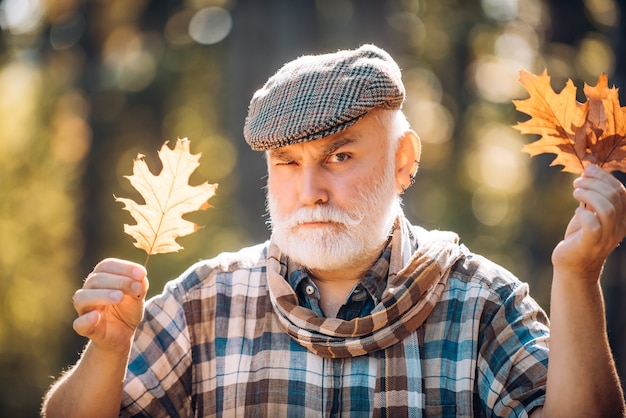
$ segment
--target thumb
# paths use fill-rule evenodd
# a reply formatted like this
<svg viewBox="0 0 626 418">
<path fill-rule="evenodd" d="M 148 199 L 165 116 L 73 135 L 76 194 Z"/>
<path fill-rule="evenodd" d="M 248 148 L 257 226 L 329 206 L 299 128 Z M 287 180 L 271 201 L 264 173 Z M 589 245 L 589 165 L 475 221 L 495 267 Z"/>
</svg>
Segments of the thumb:
<svg viewBox="0 0 626 418">
<path fill-rule="evenodd" d="M 96 310 L 92 310 L 76 318 L 73 323 L 73 328 L 77 334 L 87 338 L 90 338 L 94 331 L 101 318 L 99 311 Z"/>
</svg>

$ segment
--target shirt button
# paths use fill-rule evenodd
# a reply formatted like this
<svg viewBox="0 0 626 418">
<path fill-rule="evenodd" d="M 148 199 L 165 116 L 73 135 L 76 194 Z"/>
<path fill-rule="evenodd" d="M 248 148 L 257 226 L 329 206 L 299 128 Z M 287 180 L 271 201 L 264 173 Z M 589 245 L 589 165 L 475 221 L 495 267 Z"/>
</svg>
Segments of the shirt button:
<svg viewBox="0 0 626 418">
<path fill-rule="evenodd" d="M 309 296 L 314 294 L 315 292 L 315 290 L 313 286 L 312 285 L 308 285 L 305 287 L 305 291 Z"/>
</svg>

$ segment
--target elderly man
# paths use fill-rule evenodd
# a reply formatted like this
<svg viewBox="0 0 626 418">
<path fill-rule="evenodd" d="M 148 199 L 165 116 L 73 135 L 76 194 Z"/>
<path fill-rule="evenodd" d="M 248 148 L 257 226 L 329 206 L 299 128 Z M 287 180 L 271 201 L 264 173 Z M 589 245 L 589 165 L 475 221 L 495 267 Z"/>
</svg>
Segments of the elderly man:
<svg viewBox="0 0 626 418">
<path fill-rule="evenodd" d="M 74 297 L 76 332 L 91 339 L 79 361 L 48 391 L 43 412 L 49 417 L 142 416 L 315 416 L 568 416 L 622 416 L 624 409 L 622 392 L 607 341 L 599 277 L 605 259 L 626 234 L 626 190 L 613 176 L 592 165 L 574 183 L 574 197 L 581 202 L 552 257 L 554 271 L 551 306 L 551 325 L 522 282 L 504 269 L 464 248 L 452 232 L 428 231 L 410 224 L 401 212 L 400 195 L 413 183 L 420 155 L 420 141 L 400 111 L 405 95 L 399 68 L 386 52 L 370 44 L 359 49 L 299 58 L 285 65 L 253 96 L 243 132 L 252 149 L 265 151 L 268 165 L 268 204 L 272 227 L 271 241 L 196 264 L 143 306 L 148 285 L 144 268 L 128 261 L 108 259 L 98 264 Z"/>
</svg>

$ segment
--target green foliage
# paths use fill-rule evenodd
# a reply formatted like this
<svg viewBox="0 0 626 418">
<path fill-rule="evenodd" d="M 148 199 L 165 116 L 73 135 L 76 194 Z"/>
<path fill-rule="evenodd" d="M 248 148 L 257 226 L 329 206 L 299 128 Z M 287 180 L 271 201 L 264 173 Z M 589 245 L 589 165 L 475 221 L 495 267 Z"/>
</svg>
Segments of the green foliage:
<svg viewBox="0 0 626 418">
<path fill-rule="evenodd" d="M 3 382 L 0 409 L 9 416 L 25 416 L 26 412 L 33 414 L 40 402 L 42 390 L 59 371 L 59 363 L 66 360 L 67 341 L 71 340 L 71 326 L 72 308 L 69 302 L 76 286 L 77 266 L 83 252 L 83 242 L 77 223 L 82 201 L 78 181 L 81 174 L 80 151 L 88 148 L 89 137 L 84 135 L 85 122 L 76 111 L 85 103 L 74 90 L 55 92 L 54 80 L 45 78 L 43 68 L 15 59 L 0 69 L 0 88 L 5 93 L 0 100 L 0 120 L 5 140 L 0 141 L 0 307 L 0 366 Z"/>
</svg>

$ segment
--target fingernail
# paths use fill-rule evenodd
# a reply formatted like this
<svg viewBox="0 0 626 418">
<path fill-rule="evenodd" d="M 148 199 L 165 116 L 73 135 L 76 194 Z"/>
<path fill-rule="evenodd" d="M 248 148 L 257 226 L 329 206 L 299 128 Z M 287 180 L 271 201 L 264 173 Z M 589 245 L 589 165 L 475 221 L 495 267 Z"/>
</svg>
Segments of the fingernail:
<svg viewBox="0 0 626 418">
<path fill-rule="evenodd" d="M 119 302 L 122 300 L 123 296 L 123 292 L 122 292 L 118 290 L 113 290 L 115 291 L 111 291 L 109 294 L 110 299 L 115 302 Z"/>
<path fill-rule="evenodd" d="M 91 323 L 93 324 L 97 322 L 99 315 L 100 314 L 96 311 L 92 311 L 86 314 L 86 316 L 87 320 Z"/>
<path fill-rule="evenodd" d="M 145 274 L 146 273 L 142 270 L 138 268 L 134 268 L 132 271 L 132 277 L 137 280 L 140 280 L 144 278 Z"/>
<path fill-rule="evenodd" d="M 134 292 L 132 293 L 140 294 L 143 289 L 141 283 L 137 282 L 133 282 L 131 285 L 131 290 Z"/>
</svg>

